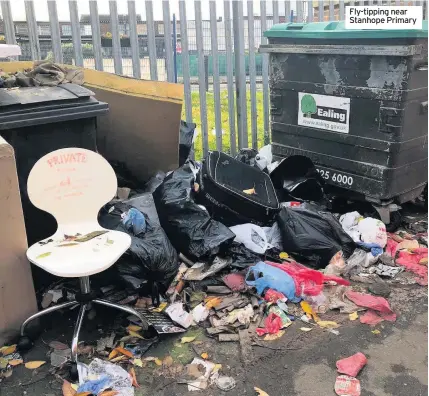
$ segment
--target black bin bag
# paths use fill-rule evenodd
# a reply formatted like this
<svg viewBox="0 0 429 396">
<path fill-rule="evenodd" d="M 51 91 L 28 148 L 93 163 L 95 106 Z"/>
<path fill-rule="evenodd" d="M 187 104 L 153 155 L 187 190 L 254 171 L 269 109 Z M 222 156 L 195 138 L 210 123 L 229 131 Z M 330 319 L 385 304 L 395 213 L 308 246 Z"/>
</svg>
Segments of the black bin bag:
<svg viewBox="0 0 429 396">
<path fill-rule="evenodd" d="M 186 164 L 169 174 L 153 194 L 154 199 L 161 224 L 177 251 L 192 259 L 207 258 L 226 251 L 235 237 L 234 233 L 221 223 L 212 219 L 208 213 L 194 202 L 194 188 L 195 178 L 198 171 L 195 163 L 187 160 Z"/>
<path fill-rule="evenodd" d="M 190 156 L 192 149 L 195 127 L 196 129 L 196 124 L 187 122 L 182 120 L 180 124 L 179 145 L 179 166 L 184 165 L 187 160 Z"/>
<path fill-rule="evenodd" d="M 325 268 L 336 253 L 342 251 L 345 258 L 348 258 L 353 252 L 355 248 L 355 243 L 348 234 L 344 232 L 341 225 L 331 213 L 323 211 L 319 206 L 307 204 L 303 204 L 297 207 L 282 208 L 277 219 L 281 234 L 284 251 L 292 255 L 297 259 L 316 268 Z"/>
<path fill-rule="evenodd" d="M 130 235 L 132 240 L 131 246 L 123 256 L 119 259 L 115 265 L 116 269 L 124 283 L 129 284 L 129 276 L 147 281 L 148 285 L 154 303 L 159 303 L 159 295 L 164 295 L 177 273 L 179 265 L 178 255 L 167 236 L 162 227 L 151 222 L 145 214 L 141 212 L 144 215 L 146 224 L 145 231 L 137 235 L 133 234 L 132 230 L 128 230 L 122 222 L 121 215 L 134 207 L 124 203 L 116 203 L 113 205 L 108 205 L 100 211 L 99 220 L 100 225 L 105 228 L 124 232 Z"/>
</svg>

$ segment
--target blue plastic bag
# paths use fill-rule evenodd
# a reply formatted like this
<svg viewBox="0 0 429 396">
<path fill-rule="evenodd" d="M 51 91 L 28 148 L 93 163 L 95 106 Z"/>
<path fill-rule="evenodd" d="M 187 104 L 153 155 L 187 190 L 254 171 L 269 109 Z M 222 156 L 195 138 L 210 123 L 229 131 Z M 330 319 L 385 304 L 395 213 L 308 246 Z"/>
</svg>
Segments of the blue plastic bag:
<svg viewBox="0 0 429 396">
<path fill-rule="evenodd" d="M 141 233 L 145 233 L 147 226 L 145 218 L 143 214 L 139 210 L 132 208 L 127 211 L 129 212 L 124 213 L 124 217 L 122 218 L 122 222 L 126 229 L 131 232 L 136 236 Z"/>
<path fill-rule="evenodd" d="M 257 292 L 260 296 L 266 288 L 270 288 L 283 293 L 291 302 L 299 302 L 300 298 L 296 297 L 295 292 L 295 284 L 293 279 L 290 275 L 278 268 L 269 265 L 263 262 L 258 262 L 257 264 L 249 268 L 246 278 L 247 285 L 256 287 Z"/>
</svg>

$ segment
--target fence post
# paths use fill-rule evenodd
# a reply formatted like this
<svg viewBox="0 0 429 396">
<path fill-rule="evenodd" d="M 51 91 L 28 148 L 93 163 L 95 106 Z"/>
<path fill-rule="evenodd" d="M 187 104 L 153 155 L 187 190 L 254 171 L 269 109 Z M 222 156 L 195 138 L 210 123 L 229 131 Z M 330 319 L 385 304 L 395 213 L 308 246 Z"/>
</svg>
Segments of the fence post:
<svg viewBox="0 0 429 396">
<path fill-rule="evenodd" d="M 208 92 L 209 90 L 209 76 L 208 78 L 209 70 L 209 60 L 208 55 L 204 55 L 204 59 L 205 81 L 205 91 Z"/>
<path fill-rule="evenodd" d="M 245 56 L 244 43 L 243 4 L 241 1 L 232 1 L 233 15 L 234 41 L 235 69 L 236 92 L 237 104 L 237 113 L 238 135 L 238 139 L 239 149 L 248 147 L 247 120 L 246 86 Z"/>
<path fill-rule="evenodd" d="M 61 36 L 58 18 L 56 1 L 47 0 L 48 9 L 50 26 L 51 36 L 52 50 L 55 62 L 59 63 L 63 63 L 63 58 L 61 44 Z"/>
</svg>

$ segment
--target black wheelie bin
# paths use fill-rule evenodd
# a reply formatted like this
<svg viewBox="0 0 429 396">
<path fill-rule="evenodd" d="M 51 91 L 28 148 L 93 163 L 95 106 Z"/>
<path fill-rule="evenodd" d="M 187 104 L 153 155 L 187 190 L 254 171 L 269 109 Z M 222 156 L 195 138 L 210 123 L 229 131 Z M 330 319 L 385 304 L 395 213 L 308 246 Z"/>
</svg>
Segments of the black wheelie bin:
<svg viewBox="0 0 429 396">
<path fill-rule="evenodd" d="M 428 149 L 427 144 L 428 122 L 428 39 L 427 20 L 421 30 L 346 30 L 343 22 L 288 23 L 275 25 L 265 33 L 269 43 L 260 47 L 260 51 L 270 54 L 270 87 L 272 146 L 273 158 L 277 160 L 295 155 L 308 156 L 315 164 L 318 171 L 327 183 L 327 191 L 333 195 L 371 203 L 385 223 L 390 223 L 390 212 L 396 211 L 400 204 L 414 199 L 420 195 L 427 185 L 428 175 Z"/>
<path fill-rule="evenodd" d="M 57 230 L 56 222 L 52 215 L 38 209 L 30 202 L 27 192 L 27 181 L 30 171 L 36 162 L 47 153 L 57 149 L 69 147 L 78 147 L 96 151 L 96 128 L 97 116 L 108 113 L 108 104 L 95 99 L 93 92 L 81 86 L 69 83 L 59 85 L 55 87 L 42 86 L 38 87 L 0 88 L 0 135 L 14 148 L 20 189 L 28 242 L 30 245 L 50 236 Z"/>
</svg>

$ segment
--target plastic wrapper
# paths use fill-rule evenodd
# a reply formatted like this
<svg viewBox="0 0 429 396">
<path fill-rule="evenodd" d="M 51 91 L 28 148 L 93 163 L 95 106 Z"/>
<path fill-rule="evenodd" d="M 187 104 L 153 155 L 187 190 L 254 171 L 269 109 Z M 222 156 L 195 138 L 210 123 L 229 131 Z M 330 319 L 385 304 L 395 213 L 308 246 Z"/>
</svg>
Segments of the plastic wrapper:
<svg viewBox="0 0 429 396">
<path fill-rule="evenodd" d="M 283 208 L 278 216 L 278 223 L 282 235 L 283 249 L 287 252 L 294 255 L 298 260 L 303 261 L 316 268 L 325 268 L 336 254 L 341 250 L 346 259 L 352 254 L 355 248 L 355 242 L 346 234 L 337 220 L 331 213 L 322 211 L 318 206 L 304 204 L 297 207 Z"/>
<path fill-rule="evenodd" d="M 198 259 L 210 257 L 228 249 L 235 236 L 227 227 L 211 218 L 208 213 L 198 206 L 193 200 L 195 177 L 198 172 L 198 170 L 193 162 L 189 161 L 184 165 L 167 176 L 162 183 L 153 194 L 161 224 L 177 251 L 192 259 Z"/>
</svg>

